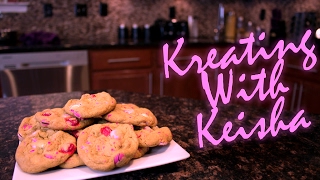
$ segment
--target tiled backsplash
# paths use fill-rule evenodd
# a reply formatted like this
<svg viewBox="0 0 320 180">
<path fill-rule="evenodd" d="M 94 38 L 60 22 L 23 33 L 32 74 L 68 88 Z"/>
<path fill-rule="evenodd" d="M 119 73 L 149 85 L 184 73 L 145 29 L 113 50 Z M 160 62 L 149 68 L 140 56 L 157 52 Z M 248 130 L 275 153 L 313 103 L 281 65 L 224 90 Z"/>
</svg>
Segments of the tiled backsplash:
<svg viewBox="0 0 320 180">
<path fill-rule="evenodd" d="M 250 20 L 256 25 L 263 25 L 268 33 L 270 28 L 271 10 L 278 7 L 282 12 L 282 17 L 286 22 L 287 28 L 290 24 L 290 20 L 295 12 L 315 11 L 316 13 L 320 8 L 320 0 L 221 0 L 160 0 L 119 0 L 115 1 L 109 0 L 74 0 L 70 1 L 58 0 L 32 0 L 29 5 L 27 13 L 17 14 L 4 14 L 0 21 L 0 29 L 9 28 L 16 30 L 20 33 L 35 31 L 44 31 L 57 33 L 64 43 L 71 43 L 79 41 L 99 41 L 112 42 L 117 41 L 117 28 L 122 23 L 130 26 L 134 23 L 140 25 L 149 24 L 153 24 L 155 20 L 159 18 L 168 19 L 169 13 L 169 7 L 175 6 L 177 19 L 183 20 L 187 20 L 188 15 L 197 16 L 199 21 L 199 36 L 213 39 L 213 31 L 217 24 L 218 4 L 221 3 L 225 6 L 225 11 L 235 11 L 237 16 L 243 16 L 246 20 Z M 76 3 L 83 4 L 87 4 L 88 12 L 86 17 L 75 17 L 74 12 L 74 7 Z M 51 3 L 53 7 L 53 17 L 44 17 L 44 3 Z M 108 3 L 108 16 L 100 16 L 99 11 L 99 2 Z M 266 17 L 264 21 L 260 23 L 259 14 L 261 9 L 266 9 Z"/>
</svg>

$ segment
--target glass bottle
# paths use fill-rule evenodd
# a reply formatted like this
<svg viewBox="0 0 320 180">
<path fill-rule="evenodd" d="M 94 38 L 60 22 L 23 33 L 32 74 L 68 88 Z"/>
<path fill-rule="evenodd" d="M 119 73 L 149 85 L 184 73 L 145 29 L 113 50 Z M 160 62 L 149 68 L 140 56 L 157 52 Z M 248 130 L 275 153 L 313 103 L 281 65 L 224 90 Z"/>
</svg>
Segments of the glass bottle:
<svg viewBox="0 0 320 180">
<path fill-rule="evenodd" d="M 236 16 L 234 12 L 232 10 L 230 13 L 229 11 L 227 18 L 226 18 L 225 35 L 225 41 L 229 43 L 235 43 L 236 37 Z"/>
<path fill-rule="evenodd" d="M 238 43 L 241 38 L 242 40 L 245 36 L 246 31 L 244 25 L 244 19 L 241 15 L 240 17 L 239 15 L 237 23 L 237 27 L 236 42 Z"/>
</svg>

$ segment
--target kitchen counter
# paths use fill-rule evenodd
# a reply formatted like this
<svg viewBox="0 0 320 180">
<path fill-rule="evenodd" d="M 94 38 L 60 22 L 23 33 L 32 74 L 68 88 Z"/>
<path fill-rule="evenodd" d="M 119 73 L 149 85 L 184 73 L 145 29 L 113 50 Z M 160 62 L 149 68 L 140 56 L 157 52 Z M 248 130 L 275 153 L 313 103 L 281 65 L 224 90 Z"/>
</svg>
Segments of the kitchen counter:
<svg viewBox="0 0 320 180">
<path fill-rule="evenodd" d="M 176 41 L 146 42 L 148 43 L 140 42 L 136 43 L 128 42 L 124 43 L 112 42 L 107 42 L 100 40 L 97 41 L 75 42 L 71 43 L 73 44 L 67 43 L 68 44 L 63 43 L 59 45 L 37 45 L 27 46 L 23 45 L 9 46 L 0 46 L 0 53 L 9 53 L 32 52 L 50 51 L 73 50 L 78 50 L 101 49 L 110 49 L 114 48 L 119 49 L 123 48 L 127 49 L 132 48 L 148 48 L 153 47 L 161 50 L 163 44 L 167 43 L 172 44 L 176 44 Z M 185 45 L 191 47 L 195 46 L 199 47 L 203 46 L 204 47 L 212 46 L 217 47 L 217 46 L 221 47 L 230 46 L 230 44 L 224 43 L 217 43 L 212 40 L 208 39 L 198 39 L 194 40 L 185 40 Z"/>
<path fill-rule="evenodd" d="M 320 179 L 320 115 L 304 115 L 311 122 L 311 126 L 305 129 L 301 127 L 297 129 L 293 134 L 288 131 L 282 131 L 275 137 L 267 137 L 261 141 L 254 136 L 246 140 L 240 139 L 230 142 L 223 142 L 218 145 L 213 145 L 204 139 L 204 147 L 200 148 L 198 142 L 198 135 L 196 123 L 196 117 L 199 112 L 203 113 L 204 117 L 208 117 L 211 109 L 206 102 L 188 99 L 182 99 L 170 97 L 164 97 L 109 90 L 107 91 L 119 102 L 127 102 L 134 103 L 140 106 L 148 108 L 155 114 L 159 122 L 159 126 L 168 126 L 171 130 L 175 141 L 191 155 L 188 159 L 144 170 L 135 171 L 116 175 L 109 176 L 110 179 Z M 68 99 L 81 97 L 82 92 L 73 92 L 71 93 L 58 93 L 43 95 L 22 96 L 22 97 L 0 99 L 0 128 L 1 134 L 0 138 L 1 142 L 0 155 L 0 169 L 1 179 L 12 179 L 15 162 L 15 151 L 18 144 L 17 131 L 19 125 L 22 119 L 46 108 L 62 107 Z M 260 117 L 268 117 L 271 111 L 264 109 L 251 108 L 248 106 L 234 105 L 230 104 L 219 107 L 220 109 L 218 116 L 210 129 L 214 136 L 221 137 L 213 132 L 221 133 L 223 126 L 227 120 L 234 121 L 240 111 L 245 111 L 248 118 L 241 121 L 237 121 L 234 126 L 240 125 L 248 128 L 255 124 Z M 293 114 L 287 113 L 283 113 L 283 119 L 291 119 Z"/>
</svg>

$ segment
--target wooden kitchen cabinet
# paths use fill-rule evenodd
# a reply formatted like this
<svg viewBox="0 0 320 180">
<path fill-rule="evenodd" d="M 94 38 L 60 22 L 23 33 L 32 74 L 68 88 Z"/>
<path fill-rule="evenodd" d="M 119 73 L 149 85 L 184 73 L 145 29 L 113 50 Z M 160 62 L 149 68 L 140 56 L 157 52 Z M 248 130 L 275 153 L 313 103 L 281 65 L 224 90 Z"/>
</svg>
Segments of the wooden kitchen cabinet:
<svg viewBox="0 0 320 180">
<path fill-rule="evenodd" d="M 197 73 L 197 63 L 183 76 L 180 76 L 169 67 L 170 77 L 165 79 L 162 48 L 149 48 L 117 49 L 90 50 L 89 53 L 90 78 L 91 90 L 117 89 L 134 92 L 164 96 L 171 96 L 183 98 L 188 98 L 199 99 L 207 101 L 207 97 L 203 89 L 201 79 L 201 75 Z M 310 71 L 305 71 L 300 68 L 303 57 L 299 54 L 288 53 L 284 58 L 285 62 L 285 67 L 281 76 L 281 82 L 290 88 L 289 92 L 278 94 L 285 97 L 285 105 L 284 109 L 295 112 L 302 109 L 309 113 L 315 113 L 320 114 L 320 108 L 318 108 L 318 102 L 320 102 L 320 78 L 318 65 Z M 269 89 L 270 75 L 273 68 L 278 59 L 276 55 L 271 59 L 266 61 L 262 58 L 258 59 L 254 65 L 249 66 L 245 60 L 239 65 L 232 65 L 224 70 L 218 69 L 212 70 L 208 68 L 206 71 L 209 77 L 209 83 L 212 96 L 215 97 L 217 86 L 217 78 L 219 73 L 224 74 L 224 87 L 228 86 L 229 69 L 232 68 L 233 72 L 233 81 L 231 103 L 258 107 L 266 109 L 272 109 L 276 100 L 272 100 L 269 95 L 265 101 L 259 101 L 257 92 L 254 98 L 249 101 L 245 101 L 240 98 L 236 98 L 236 94 L 242 89 L 246 90 L 248 94 L 252 93 L 257 84 L 257 80 L 251 80 L 251 75 L 259 74 L 262 68 L 265 68 L 267 76 L 265 80 L 264 90 Z M 208 54 L 211 48 L 216 48 L 218 52 L 217 60 L 220 60 L 225 53 L 230 48 L 226 47 L 193 47 L 188 46 L 182 48 L 175 59 L 176 63 L 180 69 L 184 69 L 190 64 L 192 55 L 197 55 L 201 57 L 204 65 Z M 240 77 L 244 73 L 247 75 L 244 81 L 240 82 Z M 174 48 L 169 49 L 169 58 L 173 52 L 176 46 L 171 46 Z M 236 53 L 240 56 L 244 51 L 238 48 Z"/>
<path fill-rule="evenodd" d="M 320 100 L 320 84 L 315 83 L 311 82 L 305 82 L 301 85 L 303 86 L 300 88 L 302 92 L 302 97 L 301 101 L 300 108 L 305 110 L 305 112 L 310 113 L 315 113 L 320 114 L 320 108 L 319 104 Z"/>
<path fill-rule="evenodd" d="M 206 99 L 201 83 L 201 75 L 196 73 L 197 68 L 197 64 L 193 65 L 193 66 L 185 75 L 181 76 L 174 72 L 170 66 L 169 69 L 169 78 L 165 78 L 164 66 L 162 50 L 157 53 L 158 64 L 155 71 L 154 86 L 154 93 L 158 95 L 165 96 L 171 96 L 184 98 L 201 99 Z M 176 64 L 177 64 L 179 68 L 184 70 L 189 64 L 193 55 L 197 55 L 201 57 L 204 63 L 206 61 L 207 53 L 209 52 L 208 48 L 198 47 L 182 47 L 182 48 L 174 60 Z M 171 48 L 168 53 L 170 58 L 175 48 Z M 214 78 L 210 80 L 215 80 Z"/>
<path fill-rule="evenodd" d="M 119 70 L 115 71 L 97 72 L 93 72 L 92 75 L 92 89 L 97 90 L 110 89 L 123 90 L 131 92 L 135 92 L 148 94 L 152 94 L 152 71 L 143 69 L 142 70 L 138 69 L 139 70 Z"/>
<path fill-rule="evenodd" d="M 318 83 L 299 78 L 291 76 L 285 76 L 284 80 L 283 78 L 283 83 L 291 89 L 284 96 L 286 100 L 285 103 L 285 109 L 293 112 L 297 112 L 302 109 L 306 111 L 305 112 L 309 113 L 313 113 L 320 114 L 320 108 L 319 104 L 320 100 L 320 84 Z"/>
<path fill-rule="evenodd" d="M 150 49 L 142 49 L 138 48 L 140 49 L 114 49 L 94 50 L 90 50 L 89 53 L 90 67 L 92 71 L 118 70 L 129 69 L 133 69 L 146 68 L 151 67 L 152 57 L 152 50 Z"/>
<path fill-rule="evenodd" d="M 280 78 L 279 82 L 283 83 L 285 87 L 289 87 L 289 91 L 285 93 L 279 93 L 277 98 L 273 100 L 270 97 L 270 95 L 267 96 L 266 100 L 262 101 L 258 99 L 258 94 L 251 100 L 247 102 L 242 99 L 233 99 L 232 102 L 239 104 L 246 105 L 255 106 L 263 108 L 272 109 L 275 103 L 279 96 L 284 96 L 285 98 L 284 110 L 292 111 L 293 112 L 297 112 L 302 109 L 309 113 L 320 113 L 320 109 L 317 104 L 320 102 L 320 80 L 319 67 L 318 65 L 309 71 L 302 70 L 302 62 L 305 57 L 301 52 L 297 54 L 288 52 L 283 58 L 284 62 L 284 68 Z M 257 81 L 252 81 L 248 75 L 257 74 L 264 68 L 266 72 L 266 77 L 264 81 L 264 93 L 270 88 L 270 76 L 273 69 L 278 60 L 277 56 L 275 54 L 271 59 L 267 60 L 261 59 L 261 58 L 257 60 L 255 65 L 251 66 L 245 65 L 247 64 L 237 66 L 232 68 L 234 72 L 233 77 L 234 75 L 234 87 L 233 92 L 239 92 L 240 89 L 243 88 L 250 94 L 256 86 Z M 239 82 L 239 76 L 244 73 L 247 75 L 245 82 Z M 275 90 L 278 87 L 274 87 Z"/>
<path fill-rule="evenodd" d="M 320 101 L 320 81 L 319 62 L 311 70 L 307 71 L 303 70 L 302 63 L 306 55 L 302 53 L 297 53 L 297 54 L 289 52 L 284 58 L 285 62 L 285 66 L 283 82 L 289 86 L 290 90 L 286 96 L 286 100 L 285 109 L 290 111 L 297 112 L 302 109 L 309 113 L 313 113 L 320 114 L 320 106 L 318 105 Z"/>
<path fill-rule="evenodd" d="M 115 89 L 150 94 L 154 94 L 164 96 L 170 96 L 186 98 L 204 99 L 204 92 L 201 86 L 201 76 L 196 73 L 196 66 L 191 69 L 186 75 L 182 76 L 177 75 L 170 67 L 170 78 L 166 79 L 164 75 L 163 58 L 162 50 L 150 48 L 138 49 L 118 49 L 90 50 L 89 53 L 91 75 L 90 80 L 91 88 L 92 90 Z M 182 48 L 175 60 L 181 69 L 185 68 L 190 63 L 192 55 L 199 55 L 205 62 L 208 51 L 208 48 Z M 170 49 L 169 51 L 170 57 L 174 49 Z M 210 75 L 210 81 L 215 78 Z"/>
<path fill-rule="evenodd" d="M 157 71 L 155 78 L 157 80 L 153 81 L 156 83 L 155 86 L 154 92 L 159 95 L 164 96 L 171 96 L 183 98 L 201 99 L 204 93 L 201 87 L 201 83 L 200 76 L 193 72 L 188 73 L 184 76 L 180 76 L 171 70 L 168 72 L 170 72 L 170 76 L 169 78 L 165 78 L 164 70 L 160 67 Z"/>
<path fill-rule="evenodd" d="M 240 64 L 235 64 L 232 62 L 224 69 L 220 68 L 222 67 L 217 68 L 216 73 L 217 82 L 219 81 L 217 77 L 223 75 L 223 80 L 224 90 L 226 94 L 228 90 L 228 87 L 231 83 L 230 79 L 232 79 L 232 90 L 230 103 L 253 106 L 266 107 L 270 104 L 268 99 L 261 101 L 259 97 L 258 93 L 254 93 L 254 95 L 250 100 L 245 100 L 241 97 L 238 98 L 237 96 L 239 92 L 244 91 L 249 95 L 253 94 L 253 93 L 257 86 L 258 80 L 252 79 L 252 77 L 256 76 L 261 73 L 262 68 L 270 67 L 270 61 L 266 61 L 259 58 L 256 60 L 254 64 L 250 65 L 248 64 L 247 57 L 245 57 Z M 230 48 L 228 47 L 218 48 L 218 57 L 217 61 L 220 61 Z M 233 52 L 238 59 L 242 56 L 245 50 L 244 48 L 237 47 Z M 269 77 L 267 76 L 264 82 L 265 86 L 263 87 L 268 87 Z M 232 73 L 230 76 L 230 72 Z M 252 53 L 255 54 L 255 52 Z"/>
<path fill-rule="evenodd" d="M 99 90 L 112 89 L 123 90 L 131 92 L 135 92 L 148 94 L 152 94 L 153 79 L 152 64 L 152 60 L 153 58 L 152 53 L 152 49 L 146 49 L 135 48 L 131 49 L 115 49 L 93 50 L 89 50 L 90 71 L 91 69 L 90 78 L 91 90 Z"/>
</svg>

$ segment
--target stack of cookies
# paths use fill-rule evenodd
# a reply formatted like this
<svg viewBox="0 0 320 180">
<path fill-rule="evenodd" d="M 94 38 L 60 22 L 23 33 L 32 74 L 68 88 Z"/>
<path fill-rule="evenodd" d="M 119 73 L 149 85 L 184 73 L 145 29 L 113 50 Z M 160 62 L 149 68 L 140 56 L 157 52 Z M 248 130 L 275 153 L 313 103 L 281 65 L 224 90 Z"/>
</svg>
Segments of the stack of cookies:
<svg viewBox="0 0 320 180">
<path fill-rule="evenodd" d="M 85 165 L 94 170 L 105 171 L 109 171 L 115 168 L 125 166 L 133 159 L 142 157 L 146 153 L 153 147 L 167 145 L 172 139 L 172 133 L 168 127 L 157 127 L 157 119 L 149 109 L 139 107 L 133 104 L 119 104 L 109 93 L 103 92 L 94 94 L 83 94 L 80 99 L 71 99 L 61 108 L 46 109 L 22 120 L 18 130 L 18 135 L 20 142 L 15 155 L 16 160 L 22 171 L 29 173 L 38 173 L 55 167 L 66 168 L 72 168 Z"/>
</svg>

